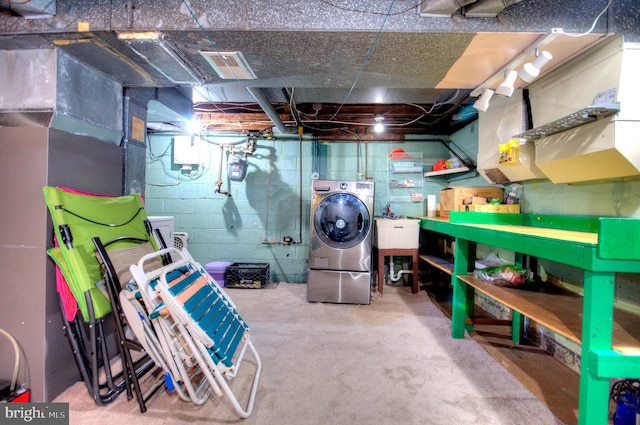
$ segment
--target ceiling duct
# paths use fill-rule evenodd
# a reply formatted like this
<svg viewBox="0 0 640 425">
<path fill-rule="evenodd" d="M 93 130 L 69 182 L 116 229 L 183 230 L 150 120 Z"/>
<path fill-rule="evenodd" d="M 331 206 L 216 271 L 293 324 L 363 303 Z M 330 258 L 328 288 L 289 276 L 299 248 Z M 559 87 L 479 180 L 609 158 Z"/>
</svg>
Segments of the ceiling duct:
<svg viewBox="0 0 640 425">
<path fill-rule="evenodd" d="M 201 51 L 200 53 L 214 69 L 220 78 L 225 79 L 255 79 L 257 78 L 245 59 L 241 52 L 237 51 L 228 52 L 210 51 Z"/>
<path fill-rule="evenodd" d="M 456 11 L 465 6 L 475 2 L 477 0 L 429 0 L 420 3 L 420 15 L 427 17 L 451 17 Z"/>
<path fill-rule="evenodd" d="M 160 32 L 154 31 L 149 31 L 145 32 L 124 32 L 118 33 L 118 38 L 124 42 L 138 55 L 156 70 L 175 84 L 187 85 L 202 84 L 205 78 L 200 74 L 186 58 L 180 50 Z"/>
<path fill-rule="evenodd" d="M 53 128 L 73 134 L 90 136 L 109 143 L 118 144 L 122 138 L 122 87 L 98 72 L 79 62 L 74 58 L 57 49 L 27 49 L 23 50 L 0 50 L 0 91 L 0 126 L 20 126 Z"/>
<path fill-rule="evenodd" d="M 19 2 L 13 1 L 0 1 L 0 9 L 7 9 L 22 16 L 26 19 L 33 19 L 50 18 L 56 14 L 56 0 L 37 0 L 23 1 L 25 0 Z"/>
<path fill-rule="evenodd" d="M 266 114 L 267 114 L 272 121 L 278 132 L 283 134 L 288 132 L 287 128 L 283 122 L 280 118 L 279 115 L 273 106 L 269 101 L 263 91 L 259 88 L 247 87 L 247 89 Z"/>
<path fill-rule="evenodd" d="M 503 10 L 507 7 L 520 2 L 524 0 L 479 0 L 467 8 L 463 12 L 464 16 L 470 18 L 478 18 L 495 17 Z"/>
</svg>

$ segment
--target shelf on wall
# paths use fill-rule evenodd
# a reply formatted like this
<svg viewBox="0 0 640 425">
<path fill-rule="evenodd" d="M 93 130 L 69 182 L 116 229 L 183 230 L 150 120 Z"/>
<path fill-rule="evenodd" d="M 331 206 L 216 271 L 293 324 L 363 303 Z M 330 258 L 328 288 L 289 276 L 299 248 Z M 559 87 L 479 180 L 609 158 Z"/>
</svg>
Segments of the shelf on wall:
<svg viewBox="0 0 640 425">
<path fill-rule="evenodd" d="M 424 196 L 423 198 L 422 194 L 417 194 L 421 196 L 410 196 L 412 195 L 403 196 L 397 195 L 399 196 L 390 196 L 389 198 L 389 202 L 393 202 L 412 203 L 420 203 L 424 201 Z"/>
<path fill-rule="evenodd" d="M 423 154 L 419 152 L 415 153 L 411 152 L 405 153 L 403 152 L 401 156 L 388 156 L 388 172 L 387 176 L 388 194 L 388 202 L 415 203 L 423 202 L 423 180 L 422 175 L 424 170 L 423 163 Z"/>
<path fill-rule="evenodd" d="M 595 121 L 602 119 L 620 112 L 620 104 L 612 104 L 594 105 L 587 107 L 551 122 L 519 134 L 513 137 L 516 138 L 525 139 L 529 141 L 534 141 L 543 137 L 552 135 L 558 133 Z"/>
<path fill-rule="evenodd" d="M 457 167 L 459 168 L 454 168 L 436 171 L 426 172 L 424 173 L 424 177 L 430 177 L 444 175 L 459 173 L 461 173 L 471 171 L 471 167 Z"/>
</svg>

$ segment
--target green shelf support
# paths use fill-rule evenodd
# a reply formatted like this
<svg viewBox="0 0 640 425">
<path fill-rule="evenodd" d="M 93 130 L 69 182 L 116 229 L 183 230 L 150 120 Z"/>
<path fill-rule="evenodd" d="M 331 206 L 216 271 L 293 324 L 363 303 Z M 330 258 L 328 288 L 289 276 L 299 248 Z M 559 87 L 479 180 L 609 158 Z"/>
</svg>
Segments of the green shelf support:
<svg viewBox="0 0 640 425">
<path fill-rule="evenodd" d="M 465 320 L 469 318 L 468 311 L 469 302 L 473 303 L 474 290 L 458 278 L 459 275 L 466 275 L 469 262 L 469 242 L 465 240 L 456 240 L 456 245 L 454 253 L 455 260 L 452 278 L 453 293 L 452 300 L 452 336 L 455 338 L 464 338 L 465 329 L 468 331 L 473 329 L 473 325 L 465 326 Z"/>
<path fill-rule="evenodd" d="M 589 368 L 592 374 L 600 378 L 613 378 L 640 379 L 640 355 L 627 355 L 608 349 L 602 350 L 596 349 L 589 352 Z"/>
<path fill-rule="evenodd" d="M 608 420 L 610 378 L 598 376 L 590 370 L 588 355 L 595 350 L 610 350 L 612 345 L 613 313 L 615 286 L 615 274 L 585 271 L 584 278 L 584 291 L 581 347 L 582 359 L 580 370 L 580 387 L 578 410 L 578 423 L 582 425 L 593 424 L 606 424 Z"/>
</svg>

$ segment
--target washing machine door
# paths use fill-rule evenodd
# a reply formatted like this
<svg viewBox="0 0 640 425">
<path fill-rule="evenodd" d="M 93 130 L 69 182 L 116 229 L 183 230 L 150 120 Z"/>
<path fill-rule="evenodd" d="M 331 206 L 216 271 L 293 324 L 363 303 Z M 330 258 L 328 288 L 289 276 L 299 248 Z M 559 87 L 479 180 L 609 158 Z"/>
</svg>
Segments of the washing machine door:
<svg viewBox="0 0 640 425">
<path fill-rule="evenodd" d="M 348 193 L 337 193 L 328 196 L 319 203 L 315 211 L 313 221 L 316 235 L 327 245 L 336 249 L 349 249 L 359 244 L 367 237 L 371 224 L 371 217 L 365 205 L 358 197 Z"/>
</svg>

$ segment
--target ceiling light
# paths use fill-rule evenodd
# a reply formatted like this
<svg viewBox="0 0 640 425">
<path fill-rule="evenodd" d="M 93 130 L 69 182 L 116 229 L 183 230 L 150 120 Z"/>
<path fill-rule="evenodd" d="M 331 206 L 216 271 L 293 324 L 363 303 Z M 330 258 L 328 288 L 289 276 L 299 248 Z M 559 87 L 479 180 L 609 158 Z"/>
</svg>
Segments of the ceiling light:
<svg viewBox="0 0 640 425">
<path fill-rule="evenodd" d="M 374 126 L 374 131 L 377 133 L 382 133 L 384 130 L 384 126 L 381 122 L 385 119 L 384 118 L 383 116 L 376 116 L 374 119 L 376 123 Z"/>
<path fill-rule="evenodd" d="M 471 97 L 479 97 L 486 88 L 496 87 L 501 80 L 505 78 L 506 73 L 511 70 L 518 69 L 529 60 L 534 53 L 547 46 L 560 35 L 556 33 L 552 33 L 550 34 L 542 35 L 532 44 L 489 77 L 488 79 L 474 89 L 470 94 Z"/>
<path fill-rule="evenodd" d="M 192 134 L 201 132 L 202 123 L 200 120 L 196 119 L 192 119 L 185 122 L 184 127 L 184 128 L 188 133 Z"/>
<path fill-rule="evenodd" d="M 504 82 L 502 83 L 496 88 L 495 93 L 502 96 L 511 97 L 514 91 L 514 84 L 518 75 L 518 71 L 512 70 L 507 72 Z"/>
<path fill-rule="evenodd" d="M 553 57 L 548 51 L 544 50 L 540 52 L 540 53 L 533 61 L 525 64 L 522 69 L 518 72 L 518 76 L 524 81 L 529 83 L 533 81 L 539 75 L 541 68 L 545 66 Z"/>
<path fill-rule="evenodd" d="M 200 53 L 214 69 L 220 78 L 225 79 L 256 79 L 257 77 L 245 59 L 242 53 L 238 51 L 225 52 L 215 51 L 200 51 Z"/>
<path fill-rule="evenodd" d="M 124 32 L 119 32 L 116 37 L 121 40 L 157 40 L 163 37 L 161 32 L 155 31 L 128 31 Z"/>
<path fill-rule="evenodd" d="M 473 106 L 478 110 L 484 112 L 486 112 L 489 106 L 489 103 L 491 99 L 494 94 L 494 91 L 490 89 L 486 89 L 474 104 Z"/>
</svg>

